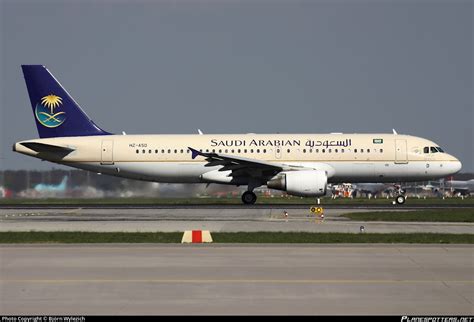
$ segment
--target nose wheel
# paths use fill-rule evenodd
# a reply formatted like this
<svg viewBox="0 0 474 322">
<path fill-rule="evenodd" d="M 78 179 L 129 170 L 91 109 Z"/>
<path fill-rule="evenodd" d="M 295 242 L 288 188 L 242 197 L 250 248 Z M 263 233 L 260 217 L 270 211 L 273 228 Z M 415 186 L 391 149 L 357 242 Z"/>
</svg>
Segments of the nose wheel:
<svg viewBox="0 0 474 322">
<path fill-rule="evenodd" d="M 400 205 L 405 203 L 406 199 L 405 196 L 401 195 L 399 195 L 398 197 L 397 195 L 395 202 L 396 200 L 396 203 Z"/>
<path fill-rule="evenodd" d="M 247 191 L 243 193 L 242 198 L 242 202 L 245 204 L 254 204 L 256 202 L 257 198 L 257 197 L 254 192 L 249 191 Z"/>
</svg>

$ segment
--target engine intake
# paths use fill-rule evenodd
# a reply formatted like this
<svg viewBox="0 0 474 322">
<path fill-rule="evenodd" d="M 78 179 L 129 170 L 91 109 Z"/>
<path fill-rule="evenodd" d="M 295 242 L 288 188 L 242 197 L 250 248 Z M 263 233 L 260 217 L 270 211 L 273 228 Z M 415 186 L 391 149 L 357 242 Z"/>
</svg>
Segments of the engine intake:
<svg viewBox="0 0 474 322">
<path fill-rule="evenodd" d="M 285 191 L 289 194 L 297 196 L 308 197 L 316 197 L 325 195 L 327 187 L 327 175 L 325 171 L 319 170 L 303 170 L 299 171 L 289 171 L 280 173 L 267 182 L 267 188 Z"/>
</svg>

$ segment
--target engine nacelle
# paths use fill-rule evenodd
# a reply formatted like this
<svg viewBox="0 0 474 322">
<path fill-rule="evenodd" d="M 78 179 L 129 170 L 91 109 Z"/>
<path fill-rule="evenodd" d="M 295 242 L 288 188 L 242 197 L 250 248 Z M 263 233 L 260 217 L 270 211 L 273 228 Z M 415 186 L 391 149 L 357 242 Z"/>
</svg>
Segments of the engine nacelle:
<svg viewBox="0 0 474 322">
<path fill-rule="evenodd" d="M 327 176 L 325 171 L 319 170 L 302 170 L 300 171 L 289 171 L 280 173 L 267 182 L 267 187 L 271 189 L 282 190 L 292 195 L 306 197 L 314 197 L 326 195 L 327 183 Z"/>
</svg>

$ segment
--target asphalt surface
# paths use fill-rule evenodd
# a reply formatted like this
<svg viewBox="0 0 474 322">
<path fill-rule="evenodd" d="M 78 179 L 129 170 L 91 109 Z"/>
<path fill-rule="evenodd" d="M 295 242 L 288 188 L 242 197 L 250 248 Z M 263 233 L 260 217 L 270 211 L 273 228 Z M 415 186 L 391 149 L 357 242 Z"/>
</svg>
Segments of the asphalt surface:
<svg viewBox="0 0 474 322">
<path fill-rule="evenodd" d="M 74 209 L 78 208 L 89 209 L 175 209 L 239 209 L 237 210 L 268 209 L 279 208 L 283 207 L 287 209 L 307 209 L 313 205 L 305 204 L 256 204 L 252 205 L 234 204 L 168 204 L 157 205 L 137 204 L 106 204 L 102 203 L 94 204 L 84 204 L 0 204 L 0 209 Z M 466 209 L 474 209 L 474 204 L 449 203 L 449 201 L 444 204 L 412 204 L 408 203 L 403 205 L 393 205 L 391 200 L 387 200 L 386 204 L 363 203 L 359 204 L 324 204 L 323 206 L 328 209 L 362 209 L 385 210 L 401 209 L 410 210 L 433 209 L 451 209 L 455 208 Z"/>
<path fill-rule="evenodd" d="M 352 314 L 435 315 L 474 315 L 474 250 L 472 246 L 454 245 L 445 246 L 381 245 L 352 246 L 348 245 L 270 245 L 224 246 L 210 245 L 192 246 L 123 245 L 0 245 L 0 315 L 34 315 L 131 314 L 136 315 L 159 314 Z"/>
<path fill-rule="evenodd" d="M 352 221 L 340 215 L 347 213 L 366 211 L 368 209 L 334 208 L 324 208 L 324 221 L 317 217 L 309 211 L 309 207 L 298 209 L 289 209 L 285 207 L 275 206 L 271 208 L 230 208 L 226 207 L 210 208 L 99 208 L 76 208 L 0 209 L 0 231 L 78 231 L 111 232 L 181 232 L 185 230 L 208 230 L 212 232 L 269 231 L 297 232 L 301 231 L 310 232 L 335 232 L 358 233 L 363 225 L 366 232 L 381 233 L 412 233 L 419 232 L 469 234 L 474 232 L 474 223 L 389 222 L 372 222 Z M 288 218 L 283 214 L 287 210 Z M 395 208 L 400 211 L 408 210 Z M 449 210 L 445 213 L 449 217 Z"/>
</svg>

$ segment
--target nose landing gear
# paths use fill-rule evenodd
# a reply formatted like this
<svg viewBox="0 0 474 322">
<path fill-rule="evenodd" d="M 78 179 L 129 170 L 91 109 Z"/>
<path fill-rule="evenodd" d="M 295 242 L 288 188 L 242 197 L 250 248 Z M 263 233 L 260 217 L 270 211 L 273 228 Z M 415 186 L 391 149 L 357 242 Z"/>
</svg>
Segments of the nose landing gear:
<svg viewBox="0 0 474 322">
<path fill-rule="evenodd" d="M 396 198 L 395 202 L 400 205 L 405 203 L 406 199 L 407 198 L 403 195 L 398 195 Z"/>
</svg>

